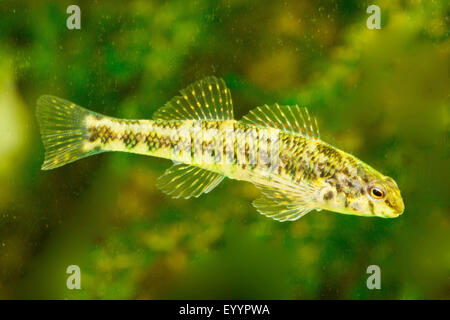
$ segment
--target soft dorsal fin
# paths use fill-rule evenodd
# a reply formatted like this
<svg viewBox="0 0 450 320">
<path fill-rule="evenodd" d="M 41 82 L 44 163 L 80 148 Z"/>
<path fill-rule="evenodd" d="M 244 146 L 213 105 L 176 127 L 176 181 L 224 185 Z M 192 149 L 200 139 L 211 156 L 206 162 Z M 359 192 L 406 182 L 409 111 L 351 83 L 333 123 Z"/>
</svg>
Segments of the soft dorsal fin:
<svg viewBox="0 0 450 320">
<path fill-rule="evenodd" d="M 165 193 L 172 196 L 174 198 L 183 198 L 187 199 L 193 197 L 199 197 L 201 194 L 210 192 L 212 190 L 223 180 L 224 176 L 220 174 L 197 167 L 184 164 L 174 164 L 173 166 L 166 170 L 164 174 L 158 178 L 157 186 Z"/>
<path fill-rule="evenodd" d="M 233 120 L 233 108 L 231 94 L 224 81 L 221 79 L 211 76 L 195 82 L 184 89 L 180 91 L 181 96 L 176 96 L 153 114 L 153 120 Z"/>
<path fill-rule="evenodd" d="M 250 111 L 247 115 L 243 117 L 242 122 L 261 126 L 276 128 L 282 131 L 300 135 L 307 138 L 316 139 L 320 139 L 320 134 L 316 119 L 311 117 L 307 109 L 308 108 L 302 108 L 297 105 L 291 106 L 280 106 L 278 103 L 271 106 L 265 105 L 261 107 L 258 107 Z"/>
</svg>

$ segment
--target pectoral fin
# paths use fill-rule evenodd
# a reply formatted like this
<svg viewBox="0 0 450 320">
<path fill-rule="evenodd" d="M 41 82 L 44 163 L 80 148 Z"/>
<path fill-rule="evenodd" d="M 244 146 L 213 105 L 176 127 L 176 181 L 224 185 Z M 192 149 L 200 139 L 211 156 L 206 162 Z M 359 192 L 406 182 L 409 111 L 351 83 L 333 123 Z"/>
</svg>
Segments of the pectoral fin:
<svg viewBox="0 0 450 320">
<path fill-rule="evenodd" d="M 281 222 L 297 220 L 310 211 L 314 209 L 309 202 L 305 201 L 300 198 L 296 198 L 289 194 L 281 190 L 268 187 L 259 186 L 262 192 L 262 196 L 252 202 L 253 206 L 262 214 L 268 217 Z"/>
<path fill-rule="evenodd" d="M 253 201 L 253 206 L 262 214 L 268 217 L 281 222 L 288 221 L 294 221 L 300 218 L 307 213 L 312 210 L 312 208 L 304 207 L 301 205 L 293 203 L 286 201 L 281 201 L 270 198 L 263 196 Z"/>
<path fill-rule="evenodd" d="M 281 222 L 286 221 L 293 221 L 300 218 L 312 210 L 317 209 L 315 197 L 321 185 L 308 183 L 295 183 L 287 179 L 280 177 L 273 177 L 269 182 L 262 179 L 254 182 L 256 186 L 260 189 L 262 194 L 261 197 L 253 201 L 253 206 L 262 214 L 273 219 Z"/>
<path fill-rule="evenodd" d="M 210 192 L 212 190 L 223 180 L 224 176 L 220 174 L 197 167 L 184 164 L 175 164 L 167 170 L 160 178 L 159 176 L 157 186 L 165 193 L 172 196 L 174 198 L 183 198 L 187 199 L 193 197 L 199 197 L 201 194 Z"/>
</svg>

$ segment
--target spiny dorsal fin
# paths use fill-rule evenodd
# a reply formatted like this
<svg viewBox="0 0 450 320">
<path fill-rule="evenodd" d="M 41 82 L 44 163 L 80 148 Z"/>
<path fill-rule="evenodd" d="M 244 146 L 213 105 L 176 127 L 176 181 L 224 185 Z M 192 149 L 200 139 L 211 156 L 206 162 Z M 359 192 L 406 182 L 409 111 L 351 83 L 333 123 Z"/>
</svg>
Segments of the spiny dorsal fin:
<svg viewBox="0 0 450 320">
<path fill-rule="evenodd" d="M 233 108 L 230 90 L 226 86 L 225 82 L 221 79 L 211 76 L 198 81 L 190 85 L 185 89 L 180 91 L 181 96 L 176 96 L 163 107 L 156 111 L 152 118 L 155 120 L 233 120 Z"/>
<path fill-rule="evenodd" d="M 191 197 L 199 197 L 201 194 L 210 192 L 212 190 L 223 180 L 224 176 L 220 174 L 197 167 L 184 164 L 174 164 L 173 166 L 166 170 L 164 174 L 158 178 L 157 186 L 165 193 L 172 196 L 174 198 L 183 198 L 187 199 Z"/>
<path fill-rule="evenodd" d="M 306 138 L 316 139 L 320 139 L 320 134 L 316 119 L 311 117 L 307 109 L 308 108 L 302 108 L 297 105 L 293 106 L 282 106 L 275 104 L 271 106 L 265 105 L 261 107 L 258 107 L 250 111 L 241 121 L 245 123 L 268 127 L 276 128 L 289 133 L 298 134 Z"/>
</svg>

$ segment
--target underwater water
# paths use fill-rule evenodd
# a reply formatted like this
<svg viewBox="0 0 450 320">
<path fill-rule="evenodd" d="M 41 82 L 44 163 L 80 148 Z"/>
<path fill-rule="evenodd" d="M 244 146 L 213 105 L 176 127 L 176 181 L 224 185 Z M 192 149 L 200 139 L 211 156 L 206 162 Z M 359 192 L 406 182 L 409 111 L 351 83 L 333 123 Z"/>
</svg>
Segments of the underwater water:
<svg viewBox="0 0 450 320">
<path fill-rule="evenodd" d="M 170 1 L 128 1 L 123 3 L 79 1 L 80 29 L 68 28 L 70 1 L 1 1 L 0 11 L 0 299 L 443 299 L 450 299 L 449 105 L 450 71 L 449 8 L 448 1 L 299 1 L 197 0 L 192 2 L 178 0 Z M 147 119 L 188 84 L 211 74 L 224 79 L 232 93 L 235 119 L 239 119 L 257 106 L 276 103 L 305 105 L 317 118 L 323 140 L 354 155 L 397 181 L 406 207 L 402 216 L 394 219 L 367 218 L 315 210 L 296 221 L 281 223 L 260 215 L 250 203 L 261 193 L 253 184 L 226 179 L 210 193 L 191 199 L 173 199 L 156 188 L 156 180 L 173 163 L 167 160 L 126 153 L 99 154 L 50 171 L 41 171 L 44 151 L 35 114 L 37 98 L 45 94 L 59 96 L 94 111 L 119 118 Z M 381 28 L 369 29 L 367 8 L 374 3 L 380 8 Z M 379 289 L 368 288 L 369 266 L 376 265 L 381 272 Z M 82 288 L 70 288 L 71 266 L 78 266 Z"/>
</svg>

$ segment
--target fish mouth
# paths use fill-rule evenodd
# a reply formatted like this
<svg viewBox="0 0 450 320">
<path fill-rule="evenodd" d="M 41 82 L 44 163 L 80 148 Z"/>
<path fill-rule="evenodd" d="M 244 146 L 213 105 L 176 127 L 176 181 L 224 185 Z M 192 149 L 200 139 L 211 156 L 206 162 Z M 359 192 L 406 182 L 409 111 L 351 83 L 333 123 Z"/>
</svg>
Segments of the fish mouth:
<svg viewBox="0 0 450 320">
<path fill-rule="evenodd" d="M 390 210 L 384 211 L 378 216 L 385 218 L 396 218 L 403 214 L 405 207 L 402 201 L 401 202 L 394 204 L 390 206 Z"/>
<path fill-rule="evenodd" d="M 393 208 L 393 217 L 397 217 L 403 214 L 405 208 L 404 204 L 402 200 L 400 200 Z"/>
<path fill-rule="evenodd" d="M 405 205 L 404 204 L 402 200 L 400 204 L 396 209 L 397 216 L 398 216 L 402 215 L 405 209 Z"/>
<path fill-rule="evenodd" d="M 403 214 L 403 213 L 405 209 L 405 207 L 403 199 L 400 195 L 399 193 L 398 201 L 396 201 L 396 206 L 395 208 L 398 214 L 399 215 Z"/>
</svg>

